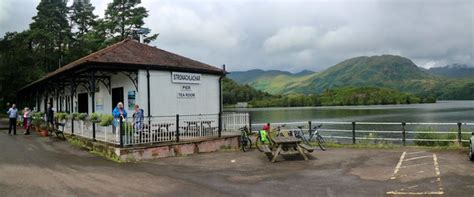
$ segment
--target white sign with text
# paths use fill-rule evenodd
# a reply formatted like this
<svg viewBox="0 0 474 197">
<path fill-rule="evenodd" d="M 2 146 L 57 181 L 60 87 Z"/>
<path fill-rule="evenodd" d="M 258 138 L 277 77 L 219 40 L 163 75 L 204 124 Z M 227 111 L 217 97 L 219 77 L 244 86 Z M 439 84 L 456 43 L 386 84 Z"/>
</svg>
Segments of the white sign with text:
<svg viewBox="0 0 474 197">
<path fill-rule="evenodd" d="M 201 82 L 201 74 L 191 73 L 176 72 L 172 72 L 172 83 L 176 83 L 191 84 L 200 84 Z"/>
</svg>

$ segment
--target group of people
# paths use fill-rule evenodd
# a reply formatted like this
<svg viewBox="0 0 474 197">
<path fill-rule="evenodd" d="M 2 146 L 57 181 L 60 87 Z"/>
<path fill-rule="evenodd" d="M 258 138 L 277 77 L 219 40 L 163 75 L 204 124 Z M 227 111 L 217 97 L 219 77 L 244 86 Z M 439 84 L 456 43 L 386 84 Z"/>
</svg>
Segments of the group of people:
<svg viewBox="0 0 474 197">
<path fill-rule="evenodd" d="M 135 104 L 134 107 L 134 112 L 132 116 L 133 118 L 133 126 L 137 133 L 143 129 L 144 112 L 145 111 L 138 106 L 140 105 Z M 127 113 L 122 102 L 119 102 L 112 112 L 114 119 L 114 125 L 116 132 L 119 132 L 120 127 L 118 126 L 120 122 L 119 123 L 120 119 L 124 120 L 127 116 Z"/>
<path fill-rule="evenodd" d="M 17 120 L 19 116 L 19 112 L 15 104 L 11 105 L 7 104 L 9 108 L 7 112 L 9 119 L 9 135 L 16 135 Z M 124 120 L 127 116 L 127 113 L 122 102 L 119 102 L 115 108 L 114 108 L 112 113 L 114 118 L 114 126 L 116 130 L 120 129 L 119 124 L 120 119 Z M 144 110 L 140 109 L 139 105 L 134 105 L 134 112 L 132 116 L 133 118 L 133 126 L 136 131 L 141 131 L 143 127 L 144 114 Z M 29 135 L 29 132 L 32 120 L 32 111 L 28 107 L 24 107 L 22 115 L 23 119 L 23 126 L 25 130 L 25 135 Z M 54 127 L 54 115 L 55 111 L 53 108 L 51 103 L 48 103 L 46 114 L 46 121 L 49 126 Z"/>
<path fill-rule="evenodd" d="M 17 120 L 19 116 L 19 112 L 17 108 L 15 103 L 14 103 L 10 106 L 8 102 L 7 105 L 10 109 L 6 112 L 9 118 L 9 130 L 8 134 L 11 135 L 16 135 L 17 131 L 16 133 Z M 22 127 L 26 130 L 25 131 L 24 135 L 29 135 L 30 133 L 30 129 L 32 121 L 32 112 L 29 107 L 25 107 L 22 112 L 23 123 Z M 47 123 L 51 126 L 53 125 L 54 119 L 54 109 L 53 109 L 51 104 L 48 104 L 47 112 L 46 115 Z"/>
</svg>

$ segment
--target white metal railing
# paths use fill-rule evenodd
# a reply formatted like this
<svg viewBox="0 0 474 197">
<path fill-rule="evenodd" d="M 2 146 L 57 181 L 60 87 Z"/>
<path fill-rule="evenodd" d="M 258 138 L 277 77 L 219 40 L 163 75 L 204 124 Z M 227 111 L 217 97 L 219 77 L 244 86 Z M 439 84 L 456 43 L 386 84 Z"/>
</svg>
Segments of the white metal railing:
<svg viewBox="0 0 474 197">
<path fill-rule="evenodd" d="M 222 132 L 225 133 L 238 133 L 240 128 L 245 126 L 250 127 L 250 117 L 249 113 L 235 112 L 225 112 L 222 116 Z"/>
</svg>

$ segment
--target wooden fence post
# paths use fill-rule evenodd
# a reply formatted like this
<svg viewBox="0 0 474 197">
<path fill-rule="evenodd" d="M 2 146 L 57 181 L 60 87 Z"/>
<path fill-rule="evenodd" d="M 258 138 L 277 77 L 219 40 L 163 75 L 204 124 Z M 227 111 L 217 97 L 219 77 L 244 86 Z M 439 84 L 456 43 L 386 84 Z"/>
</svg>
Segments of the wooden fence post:
<svg viewBox="0 0 474 197">
<path fill-rule="evenodd" d="M 309 125 L 308 130 L 310 135 L 311 135 L 312 123 L 311 121 L 308 121 L 308 127 Z"/>
</svg>

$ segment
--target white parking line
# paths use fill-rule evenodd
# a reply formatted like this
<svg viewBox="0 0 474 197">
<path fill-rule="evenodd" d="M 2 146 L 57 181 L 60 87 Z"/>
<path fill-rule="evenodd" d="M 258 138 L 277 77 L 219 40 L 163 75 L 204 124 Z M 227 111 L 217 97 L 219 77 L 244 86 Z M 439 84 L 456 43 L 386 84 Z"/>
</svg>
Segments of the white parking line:
<svg viewBox="0 0 474 197">
<path fill-rule="evenodd" d="M 421 156 L 405 159 L 406 154 L 407 155 L 411 155 L 421 153 L 426 151 L 418 151 L 420 152 L 415 152 L 409 153 L 403 152 L 398 163 L 395 168 L 392 177 L 389 179 L 393 180 L 396 179 L 397 175 L 401 169 L 431 164 L 432 163 L 425 163 L 402 166 L 403 162 L 405 161 L 409 161 L 421 159 L 431 157 L 433 158 L 433 163 L 435 170 L 436 181 L 432 181 L 429 183 L 433 183 L 437 182 L 438 184 L 438 191 L 417 192 L 413 192 L 405 191 L 407 189 L 411 189 L 416 188 L 419 186 L 417 185 L 409 186 L 409 187 L 398 190 L 386 192 L 387 195 L 443 195 L 444 193 L 441 181 L 439 164 L 438 161 L 436 154 Z M 399 177 L 405 177 L 408 175 L 401 174 L 403 175 L 399 175 Z M 421 170 L 423 171 L 419 171 L 416 173 L 424 173 L 425 171 Z"/>
<path fill-rule="evenodd" d="M 414 158 L 405 159 L 404 161 L 409 161 L 421 159 L 425 158 L 429 158 L 433 157 L 430 155 L 425 155 L 427 156 L 412 157 Z"/>
<path fill-rule="evenodd" d="M 407 155 L 418 154 L 422 153 L 426 153 L 426 151 L 419 151 L 415 152 L 407 153 Z"/>
<path fill-rule="evenodd" d="M 402 164 L 406 154 L 406 152 L 404 151 L 401 156 L 399 161 L 394 170 L 394 172 L 391 178 L 389 179 L 396 179 L 396 175 L 398 172 L 400 168 L 400 167 Z"/>
</svg>

